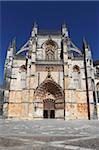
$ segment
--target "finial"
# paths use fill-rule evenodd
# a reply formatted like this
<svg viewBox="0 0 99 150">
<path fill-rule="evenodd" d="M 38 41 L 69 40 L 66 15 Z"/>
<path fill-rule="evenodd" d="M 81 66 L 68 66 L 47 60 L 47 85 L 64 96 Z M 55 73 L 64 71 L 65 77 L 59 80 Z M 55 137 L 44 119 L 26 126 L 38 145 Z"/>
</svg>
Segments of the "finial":
<svg viewBox="0 0 99 150">
<path fill-rule="evenodd" d="M 62 27 L 65 28 L 66 28 L 66 24 L 63 24 Z"/>
<path fill-rule="evenodd" d="M 49 69 L 47 77 L 50 78 L 51 77 L 51 73 Z"/>
<path fill-rule="evenodd" d="M 48 72 L 47 78 L 51 78 L 51 70 L 53 70 L 53 67 L 49 67 L 51 66 L 47 67 L 46 68 L 46 69 Z"/>
<path fill-rule="evenodd" d="M 51 67 L 46 67 L 46 69 L 48 72 L 47 78 L 50 78 L 51 77 L 50 68 Z"/>
<path fill-rule="evenodd" d="M 14 37 L 12 41 L 12 46 L 16 46 L 16 37 Z"/>
<path fill-rule="evenodd" d="M 62 26 L 62 28 L 67 28 L 67 25 L 65 21 L 64 22 Z"/>
<path fill-rule="evenodd" d="M 51 40 L 51 35 L 49 35 L 48 38 L 48 40 Z"/>
<path fill-rule="evenodd" d="M 9 43 L 8 50 L 10 50 L 11 46 L 12 46 L 11 41 Z"/>
<path fill-rule="evenodd" d="M 16 49 L 16 37 L 14 37 L 12 41 L 12 44 L 13 52 L 15 55 Z"/>
<path fill-rule="evenodd" d="M 88 50 L 91 51 L 90 45 L 88 43 Z"/>
<path fill-rule="evenodd" d="M 84 48 L 88 48 L 87 42 L 86 41 L 84 36 L 83 39 L 83 44 Z"/>
<path fill-rule="evenodd" d="M 66 23 L 65 22 L 62 26 L 62 35 L 65 37 L 69 37 L 69 35 Z"/>
<path fill-rule="evenodd" d="M 37 35 L 38 30 L 36 22 L 34 22 L 33 25 L 32 30 L 31 37 L 35 37 L 33 36 Z"/>
<path fill-rule="evenodd" d="M 35 20 L 34 25 L 34 27 L 37 28 L 37 24 Z"/>
</svg>

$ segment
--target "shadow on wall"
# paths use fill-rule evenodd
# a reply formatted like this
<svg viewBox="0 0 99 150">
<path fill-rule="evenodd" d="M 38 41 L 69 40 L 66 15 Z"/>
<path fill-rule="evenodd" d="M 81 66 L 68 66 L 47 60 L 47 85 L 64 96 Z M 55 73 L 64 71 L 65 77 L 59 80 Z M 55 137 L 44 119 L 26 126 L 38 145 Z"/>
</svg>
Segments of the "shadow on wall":
<svg viewBox="0 0 99 150">
<path fill-rule="evenodd" d="M 0 90 L 0 115 L 4 114 L 3 113 L 3 103 L 4 95 L 4 91 Z"/>
</svg>

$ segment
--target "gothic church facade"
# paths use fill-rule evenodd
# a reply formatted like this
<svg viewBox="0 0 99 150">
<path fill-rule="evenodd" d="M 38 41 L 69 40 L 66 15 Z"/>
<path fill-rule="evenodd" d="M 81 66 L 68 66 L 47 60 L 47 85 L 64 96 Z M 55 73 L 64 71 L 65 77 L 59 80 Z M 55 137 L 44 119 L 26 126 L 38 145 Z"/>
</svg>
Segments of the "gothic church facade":
<svg viewBox="0 0 99 150">
<path fill-rule="evenodd" d="M 68 120 L 69 119 L 88 119 L 88 107 L 86 89 L 86 81 L 84 61 L 84 56 L 81 50 L 75 46 L 70 37 L 66 25 L 62 25 L 61 31 L 41 31 L 36 24 L 33 27 L 30 37 L 24 45 L 16 52 L 16 46 L 15 41 L 12 42 L 7 51 L 7 56 L 6 56 L 4 72 L 5 72 L 5 85 L 6 83 L 4 95 L 3 114 L 4 118 L 32 119 L 42 119 L 47 118 L 64 119 Z M 87 78 L 88 86 L 89 103 L 90 111 L 90 115 L 91 119 L 99 118 L 99 105 L 98 107 L 99 99 L 99 73 L 99 65 L 95 66 L 92 57 L 90 48 L 88 44 L 84 41 L 84 47 L 86 55 Z M 96 72 L 98 67 L 98 73 Z"/>
</svg>

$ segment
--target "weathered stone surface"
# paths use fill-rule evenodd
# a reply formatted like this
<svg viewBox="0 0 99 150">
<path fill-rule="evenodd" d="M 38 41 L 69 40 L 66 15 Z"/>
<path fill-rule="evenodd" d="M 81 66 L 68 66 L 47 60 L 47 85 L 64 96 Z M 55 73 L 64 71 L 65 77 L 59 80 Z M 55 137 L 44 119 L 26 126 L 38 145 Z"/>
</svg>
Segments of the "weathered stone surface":
<svg viewBox="0 0 99 150">
<path fill-rule="evenodd" d="M 87 109 L 87 104 L 85 103 L 70 103 L 72 104 L 68 103 L 66 105 L 66 109 L 65 107 L 66 111 L 66 119 L 70 119 L 68 118 L 73 119 L 80 119 L 83 118 L 81 119 L 87 118 L 85 119 L 89 118 L 86 116 L 88 116 Z"/>
<path fill-rule="evenodd" d="M 22 102 L 22 91 L 10 91 L 9 98 L 9 102 L 13 102 L 18 103 Z"/>
<path fill-rule="evenodd" d="M 27 51 L 25 56 L 21 56 L 22 49 L 13 56 L 14 52 L 13 46 L 8 50 L 7 54 L 7 58 L 5 62 L 5 72 L 6 88 L 4 94 L 4 100 L 3 115 L 8 118 L 12 116 L 13 117 L 18 118 L 29 119 L 50 117 L 62 118 L 66 113 L 65 119 L 78 119 L 87 118 L 88 114 L 86 90 L 85 73 L 84 58 L 82 52 L 77 48 L 75 46 L 71 41 L 70 37 L 68 37 L 68 31 L 63 26 L 62 30 L 62 34 L 54 35 L 49 36 L 49 34 L 45 36 L 43 35 L 36 35 L 38 30 L 33 28 L 32 35 L 24 47 L 24 49 L 28 47 L 29 51 Z M 89 98 L 90 108 L 90 112 L 91 118 L 94 118 L 97 113 L 99 118 L 99 109 L 97 104 L 98 102 L 98 94 L 99 90 L 96 86 L 99 82 L 99 77 L 97 73 L 99 65 L 97 67 L 93 66 L 93 62 L 90 54 L 88 49 L 86 49 L 87 54 L 87 58 L 86 66 L 87 64 L 88 82 Z M 47 106 L 49 100 L 53 101 L 54 106 L 49 109 L 49 107 L 44 108 L 44 101 L 47 100 Z M 95 112 L 95 102 L 97 109 L 98 112 Z M 76 51 L 77 57 L 75 54 Z"/>
<path fill-rule="evenodd" d="M 21 115 L 22 109 L 20 102 L 19 104 L 12 103 L 9 103 L 8 108 L 8 117 L 16 117 L 14 118 L 19 117 L 20 119 Z"/>
</svg>

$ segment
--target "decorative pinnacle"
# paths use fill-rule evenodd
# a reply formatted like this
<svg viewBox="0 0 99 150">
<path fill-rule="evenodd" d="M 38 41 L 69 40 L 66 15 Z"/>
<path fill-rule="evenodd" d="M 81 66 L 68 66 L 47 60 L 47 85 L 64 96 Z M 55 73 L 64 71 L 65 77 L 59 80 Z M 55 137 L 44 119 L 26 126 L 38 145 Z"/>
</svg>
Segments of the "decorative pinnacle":
<svg viewBox="0 0 99 150">
<path fill-rule="evenodd" d="M 88 50 L 91 51 L 90 46 L 88 43 Z"/>
<path fill-rule="evenodd" d="M 62 26 L 62 28 L 67 28 L 67 23 L 66 25 L 65 20 Z"/>
<path fill-rule="evenodd" d="M 9 50 L 11 49 L 9 48 L 14 48 L 15 51 L 16 47 L 16 40 L 15 36 L 9 44 L 8 49 Z"/>
<path fill-rule="evenodd" d="M 35 20 L 33 27 L 36 28 L 37 28 L 37 24 Z"/>
<path fill-rule="evenodd" d="M 32 29 L 33 30 L 35 30 L 33 29 L 37 27 L 37 26 L 36 22 L 33 22 Z"/>
<path fill-rule="evenodd" d="M 69 34 L 68 29 L 66 24 L 65 22 L 62 26 L 62 35 L 65 37 L 69 37 Z"/>
<path fill-rule="evenodd" d="M 46 69 L 48 72 L 47 78 L 51 78 L 51 70 L 53 70 L 53 67 L 49 67 L 51 66 L 47 67 L 46 68 Z"/>
<path fill-rule="evenodd" d="M 51 40 L 51 35 L 49 35 L 48 40 Z"/>
<path fill-rule="evenodd" d="M 51 67 L 46 67 L 46 69 L 48 72 L 48 73 L 47 77 L 50 78 L 51 77 L 50 68 Z"/>
<path fill-rule="evenodd" d="M 14 55 L 16 52 L 16 37 L 14 37 L 12 41 L 13 53 Z"/>
<path fill-rule="evenodd" d="M 88 48 L 87 42 L 86 41 L 84 36 L 83 41 L 83 46 L 85 49 Z"/>
<path fill-rule="evenodd" d="M 12 41 L 12 46 L 16 46 L 16 37 L 14 37 Z"/>
<path fill-rule="evenodd" d="M 10 41 L 9 43 L 8 50 L 10 49 L 12 45 Z"/>
</svg>

